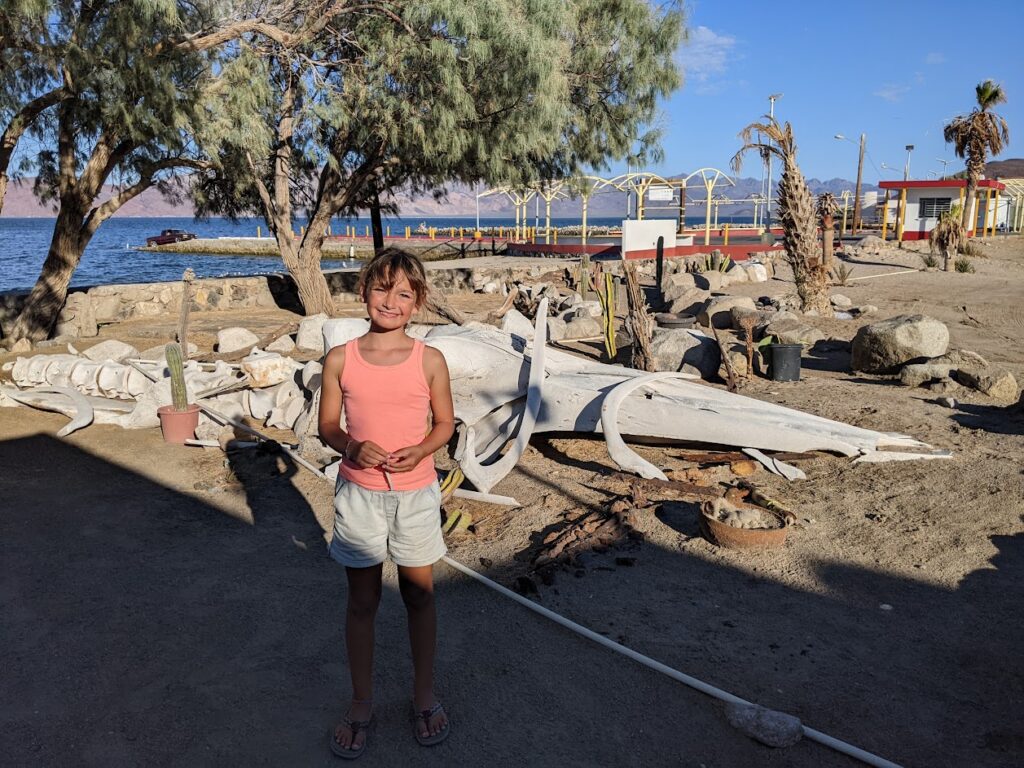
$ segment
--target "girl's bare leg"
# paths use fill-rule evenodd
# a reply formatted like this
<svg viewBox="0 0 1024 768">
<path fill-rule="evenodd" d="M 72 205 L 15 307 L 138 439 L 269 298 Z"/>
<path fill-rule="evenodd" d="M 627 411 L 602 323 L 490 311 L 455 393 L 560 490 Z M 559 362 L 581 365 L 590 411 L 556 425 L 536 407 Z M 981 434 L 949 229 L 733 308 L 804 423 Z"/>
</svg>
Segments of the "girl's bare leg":
<svg viewBox="0 0 1024 768">
<path fill-rule="evenodd" d="M 418 567 L 398 566 L 400 591 L 407 610 L 409 633 L 414 671 L 414 705 L 417 711 L 430 709 L 436 701 L 433 689 L 434 660 L 436 644 L 436 616 L 432 572 L 433 565 Z M 421 735 L 433 735 L 441 731 L 447 722 L 447 716 L 442 709 L 425 724 L 420 723 Z"/>
<path fill-rule="evenodd" d="M 368 720 L 372 712 L 374 633 L 375 618 L 381 595 L 382 564 L 363 568 L 346 568 L 349 589 L 346 616 L 345 636 L 352 684 L 352 701 L 346 715 L 352 721 Z M 365 740 L 365 732 L 360 731 L 354 738 L 350 728 L 342 722 L 335 731 L 335 739 L 341 746 L 358 748 Z"/>
</svg>

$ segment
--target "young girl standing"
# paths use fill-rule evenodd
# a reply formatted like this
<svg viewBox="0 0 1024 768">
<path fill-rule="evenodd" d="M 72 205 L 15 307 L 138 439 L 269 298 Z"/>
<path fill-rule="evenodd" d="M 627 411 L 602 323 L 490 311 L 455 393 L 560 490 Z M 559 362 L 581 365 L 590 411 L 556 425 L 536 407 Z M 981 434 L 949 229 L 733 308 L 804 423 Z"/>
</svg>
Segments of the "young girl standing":
<svg viewBox="0 0 1024 768">
<path fill-rule="evenodd" d="M 375 616 L 382 590 L 382 563 L 388 555 L 397 564 L 400 590 L 407 611 L 414 672 L 413 697 L 415 738 L 425 746 L 442 742 L 450 731 L 447 715 L 433 692 L 433 664 L 437 636 L 432 567 L 446 552 L 440 527 L 440 493 L 431 456 L 454 434 L 454 414 L 448 370 L 442 353 L 407 335 L 406 326 L 427 295 L 427 283 L 423 266 L 415 256 L 391 248 L 375 256 L 362 271 L 358 289 L 366 304 L 370 322 L 369 333 L 329 351 L 324 364 L 319 421 L 320 437 L 343 455 L 335 496 L 336 517 L 330 556 L 345 566 L 349 589 L 346 616 L 346 641 L 353 691 L 351 705 L 332 736 L 332 751 L 343 758 L 356 758 L 364 752 L 373 706 L 372 676 Z M 343 408 L 346 428 L 339 426 Z"/>
</svg>

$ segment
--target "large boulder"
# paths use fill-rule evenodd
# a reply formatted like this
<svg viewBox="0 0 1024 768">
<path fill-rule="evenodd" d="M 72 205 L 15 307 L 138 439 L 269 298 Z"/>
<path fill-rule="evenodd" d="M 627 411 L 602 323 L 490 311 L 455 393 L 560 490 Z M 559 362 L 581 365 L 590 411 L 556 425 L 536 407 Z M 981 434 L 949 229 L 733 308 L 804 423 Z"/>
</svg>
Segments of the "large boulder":
<svg viewBox="0 0 1024 768">
<path fill-rule="evenodd" d="M 775 343 L 786 344 L 800 344 L 809 347 L 826 338 L 825 334 L 816 328 L 801 321 L 788 312 L 781 312 L 777 313 L 784 316 L 773 320 L 764 327 L 760 335 L 773 337 Z"/>
<path fill-rule="evenodd" d="M 320 313 L 305 318 L 301 321 L 296 336 L 296 347 L 301 350 L 318 352 L 322 354 L 324 349 L 323 325 L 329 319 L 326 313 Z"/>
<path fill-rule="evenodd" d="M 673 299 L 670 305 L 669 311 L 678 314 L 687 314 L 694 315 L 702 309 L 710 297 L 710 294 L 706 291 L 698 289 L 694 289 L 684 293 Z"/>
<path fill-rule="evenodd" d="M 900 371 L 900 382 L 906 386 L 917 387 L 933 381 L 946 379 L 958 373 L 958 378 L 972 376 L 979 381 L 989 367 L 989 363 L 981 356 L 969 350 L 951 350 L 944 355 L 930 359 L 924 362 L 905 365 Z"/>
<path fill-rule="evenodd" d="M 1013 403 L 1017 400 L 1019 392 L 1015 377 L 1007 370 L 993 367 L 979 370 L 964 369 L 956 371 L 956 378 L 960 383 L 982 392 L 995 400 L 1006 403 Z"/>
<path fill-rule="evenodd" d="M 219 330 L 217 334 L 217 349 L 218 353 L 229 353 L 251 348 L 257 344 L 259 337 L 248 329 L 240 327 L 230 327 Z"/>
<path fill-rule="evenodd" d="M 716 341 L 697 330 L 679 329 L 655 328 L 652 335 L 651 349 L 655 362 L 655 366 L 658 371 L 682 371 L 696 374 L 709 380 L 717 374 L 721 359 L 719 347 Z"/>
<path fill-rule="evenodd" d="M 728 281 L 723 273 L 716 271 L 708 271 L 693 275 L 696 287 L 712 292 L 721 290 L 725 286 Z"/>
<path fill-rule="evenodd" d="M 697 288 L 694 275 L 687 273 L 676 273 L 663 279 L 663 288 L 662 292 L 666 301 L 671 301 L 688 291 L 693 290 Z"/>
<path fill-rule="evenodd" d="M 603 328 L 599 319 L 591 317 L 587 315 L 578 315 L 573 317 L 566 324 L 564 332 L 563 339 L 569 340 L 601 337 L 603 333 Z"/>
<path fill-rule="evenodd" d="M 746 273 L 747 281 L 753 283 L 767 282 L 770 276 L 768 269 L 763 263 L 752 263 L 743 264 L 743 268 Z"/>
<path fill-rule="evenodd" d="M 891 374 L 907 363 L 917 362 L 945 354 L 949 341 L 949 331 L 941 321 L 922 315 L 896 317 L 860 327 L 852 343 L 852 369 L 859 371 L 880 374 Z"/>
<path fill-rule="evenodd" d="M 713 326 L 720 329 L 729 328 L 732 324 L 732 318 L 731 311 L 734 307 L 738 307 L 749 310 L 755 310 L 756 306 L 753 299 L 747 296 L 738 296 L 726 295 L 711 297 L 697 315 L 698 321 L 703 325 L 709 327 Z"/>
<path fill-rule="evenodd" d="M 535 334 L 535 326 L 530 320 L 514 308 L 510 308 L 506 313 L 502 319 L 501 329 L 508 334 L 518 336 L 528 341 L 533 339 Z"/>
</svg>

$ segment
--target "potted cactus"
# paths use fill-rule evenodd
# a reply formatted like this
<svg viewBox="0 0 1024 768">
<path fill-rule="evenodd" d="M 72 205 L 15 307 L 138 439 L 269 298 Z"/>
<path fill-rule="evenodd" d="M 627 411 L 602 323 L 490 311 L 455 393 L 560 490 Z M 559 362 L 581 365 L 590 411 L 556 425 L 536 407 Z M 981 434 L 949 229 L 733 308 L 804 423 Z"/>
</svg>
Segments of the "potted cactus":
<svg viewBox="0 0 1024 768">
<path fill-rule="evenodd" d="M 181 348 L 178 343 L 168 343 L 165 349 L 165 356 L 170 376 L 172 404 L 159 407 L 157 411 L 165 441 L 178 444 L 184 444 L 186 439 L 193 438 L 198 425 L 200 409 L 198 405 L 189 403 L 186 384 L 184 376 Z"/>
</svg>

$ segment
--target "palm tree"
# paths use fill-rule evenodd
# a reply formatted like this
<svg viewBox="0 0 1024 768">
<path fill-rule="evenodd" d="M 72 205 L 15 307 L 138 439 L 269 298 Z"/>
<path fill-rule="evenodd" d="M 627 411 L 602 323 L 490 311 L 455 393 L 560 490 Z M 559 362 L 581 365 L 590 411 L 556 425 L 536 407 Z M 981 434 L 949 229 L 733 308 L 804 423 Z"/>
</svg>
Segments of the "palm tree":
<svg viewBox="0 0 1024 768">
<path fill-rule="evenodd" d="M 831 192 L 824 192 L 819 195 L 816 202 L 816 212 L 819 218 L 822 232 L 822 259 L 826 266 L 830 268 L 834 258 L 833 244 L 834 232 L 834 218 L 838 208 L 838 204 Z"/>
<path fill-rule="evenodd" d="M 773 117 L 764 115 L 763 122 L 750 123 L 739 135 L 743 145 L 732 159 L 731 165 L 735 172 L 740 172 L 743 155 L 752 148 L 762 155 L 767 152 L 782 160 L 783 172 L 778 184 L 777 209 L 782 228 L 786 257 L 792 269 L 802 311 L 815 310 L 822 315 L 831 316 L 832 312 L 829 296 L 828 268 L 820 257 L 813 199 L 796 161 L 796 145 L 790 123 L 781 124 Z"/>
<path fill-rule="evenodd" d="M 966 166 L 967 180 L 966 201 L 962 213 L 961 223 L 967 232 L 974 229 L 972 218 L 975 214 L 974 204 L 978 180 L 984 171 L 988 153 L 998 155 L 1009 141 L 1008 125 L 1005 119 L 990 110 L 997 105 L 1006 101 L 1006 95 L 1001 86 L 990 79 L 976 85 L 976 98 L 978 106 L 970 114 L 957 116 L 944 127 L 944 140 L 954 145 L 956 155 L 967 160 Z"/>
<path fill-rule="evenodd" d="M 961 212 L 958 205 L 953 205 L 950 210 L 941 214 L 937 224 L 930 233 L 929 238 L 930 247 L 933 251 L 937 247 L 943 251 L 944 257 L 944 271 L 950 271 L 952 254 L 956 253 L 959 246 L 966 238 L 967 230 L 961 219 Z"/>
</svg>

